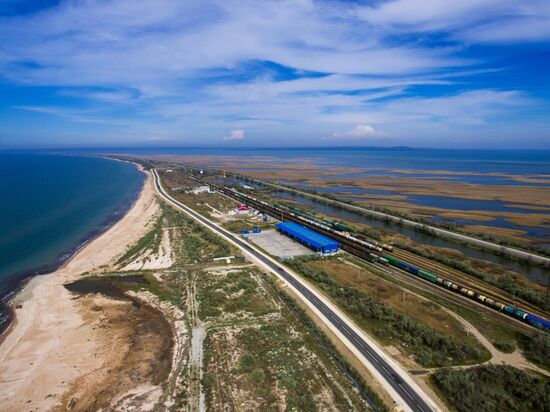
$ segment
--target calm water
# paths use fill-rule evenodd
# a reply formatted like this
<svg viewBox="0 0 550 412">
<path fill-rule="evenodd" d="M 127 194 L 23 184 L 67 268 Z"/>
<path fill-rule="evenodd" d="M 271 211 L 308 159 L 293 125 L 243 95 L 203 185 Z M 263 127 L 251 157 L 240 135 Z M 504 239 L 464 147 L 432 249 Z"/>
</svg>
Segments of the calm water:
<svg viewBox="0 0 550 412">
<path fill-rule="evenodd" d="M 496 263 L 522 274 L 534 281 L 546 285 L 550 284 L 550 273 L 548 270 L 534 266 L 528 266 L 516 261 L 512 261 L 485 251 L 469 247 L 463 244 L 435 237 L 416 231 L 405 226 L 399 226 L 392 222 L 388 222 L 376 219 L 372 217 L 341 209 L 307 198 L 292 193 L 281 191 L 274 191 L 273 195 L 280 198 L 293 200 L 304 205 L 308 206 L 316 212 L 354 222 L 366 224 L 381 229 L 392 232 L 396 232 L 409 238 L 416 242 L 432 246 L 455 249 L 461 252 L 466 256 L 477 259 L 489 261 Z"/>
<path fill-rule="evenodd" d="M 99 158 L 34 154 L 0 153 L 0 174 L 2 185 L 2 193 L 0 205 L 0 225 L 2 232 L 0 239 L 0 296 L 4 296 L 12 290 L 24 276 L 56 267 L 89 238 L 103 230 L 127 210 L 134 200 L 142 185 L 143 175 L 131 164 Z"/>
<path fill-rule="evenodd" d="M 525 176 L 530 175 L 547 174 L 546 179 L 550 179 L 550 150 L 451 150 L 417 149 L 388 150 L 361 148 L 139 148 L 110 149 L 110 153 L 121 153 L 151 155 L 171 154 L 176 155 L 193 155 L 232 156 L 245 158 L 255 156 L 267 156 L 277 158 L 290 164 L 296 163 L 296 159 L 308 159 L 323 166 L 342 167 L 354 167 L 369 169 L 360 174 L 376 174 L 402 176 L 409 176 L 394 173 L 395 170 L 409 170 L 450 171 L 458 173 L 469 173 L 462 175 L 440 175 L 438 177 L 473 183 L 494 184 L 518 184 L 505 178 L 497 176 L 470 176 L 472 172 L 481 174 L 492 173 L 499 173 Z M 101 153 L 107 151 L 89 149 L 93 153 Z M 209 166 L 206 162 L 203 166 Z M 418 175 L 414 177 L 426 176 Z"/>
</svg>

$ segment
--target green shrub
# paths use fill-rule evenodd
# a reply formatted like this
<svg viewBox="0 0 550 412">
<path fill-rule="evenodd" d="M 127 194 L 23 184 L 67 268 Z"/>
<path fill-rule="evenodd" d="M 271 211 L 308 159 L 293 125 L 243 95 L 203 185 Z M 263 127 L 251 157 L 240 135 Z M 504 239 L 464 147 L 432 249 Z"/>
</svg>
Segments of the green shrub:
<svg viewBox="0 0 550 412">
<path fill-rule="evenodd" d="M 460 412 L 475 412 L 515 411 L 519 412 L 530 411 L 550 411 L 550 381 L 546 378 L 540 377 L 509 366 L 499 365 L 487 365 L 463 370 L 454 370 L 444 369 L 437 372 L 432 376 L 433 381 L 439 391 L 448 401 L 453 408 Z"/>
<path fill-rule="evenodd" d="M 256 382 L 261 383 L 264 381 L 266 376 L 264 371 L 260 368 L 257 368 L 252 371 L 250 375 L 251 379 Z"/>
<path fill-rule="evenodd" d="M 483 361 L 487 354 L 470 345 L 461 343 L 447 336 L 441 335 L 428 326 L 417 321 L 406 314 L 394 311 L 391 307 L 378 298 L 359 289 L 339 283 L 327 272 L 307 265 L 303 259 L 288 260 L 288 264 L 304 276 L 316 282 L 322 290 L 326 292 L 345 310 L 374 332 L 379 338 L 393 341 L 413 353 L 417 362 L 424 366 L 442 366 Z M 381 322 L 383 326 L 377 327 Z"/>
</svg>

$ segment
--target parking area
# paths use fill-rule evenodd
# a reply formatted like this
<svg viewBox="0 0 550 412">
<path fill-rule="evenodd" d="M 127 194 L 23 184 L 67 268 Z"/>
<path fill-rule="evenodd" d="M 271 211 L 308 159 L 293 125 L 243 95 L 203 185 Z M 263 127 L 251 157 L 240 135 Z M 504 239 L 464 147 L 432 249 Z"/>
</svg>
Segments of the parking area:
<svg viewBox="0 0 550 412">
<path fill-rule="evenodd" d="M 289 258 L 306 255 L 310 255 L 315 253 L 310 249 L 294 241 L 288 237 L 279 233 L 275 230 L 267 230 L 260 233 L 250 233 L 246 235 L 251 241 L 259 246 L 272 255 L 283 258 Z"/>
</svg>

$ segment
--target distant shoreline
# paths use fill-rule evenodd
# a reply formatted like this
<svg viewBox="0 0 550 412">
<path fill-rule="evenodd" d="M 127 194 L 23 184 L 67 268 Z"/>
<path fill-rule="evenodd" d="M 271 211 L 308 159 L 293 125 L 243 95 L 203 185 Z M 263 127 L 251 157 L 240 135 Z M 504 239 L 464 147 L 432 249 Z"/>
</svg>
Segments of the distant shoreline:
<svg viewBox="0 0 550 412">
<path fill-rule="evenodd" d="M 14 274 L 6 292 L 0 296 L 0 345 L 11 328 L 15 319 L 14 312 L 11 302 L 24 288 L 30 280 L 34 277 L 52 273 L 62 268 L 70 262 L 82 249 L 104 233 L 120 220 L 132 209 L 139 197 L 146 180 L 146 176 L 138 163 L 128 162 L 135 166 L 140 174 L 141 182 L 138 190 L 131 194 L 128 200 L 124 203 L 102 223 L 95 229 L 87 233 L 78 244 L 67 250 L 62 252 L 56 256 L 53 262 L 33 269 L 24 270 Z M 101 156 L 112 161 L 117 161 L 117 159 Z"/>
</svg>

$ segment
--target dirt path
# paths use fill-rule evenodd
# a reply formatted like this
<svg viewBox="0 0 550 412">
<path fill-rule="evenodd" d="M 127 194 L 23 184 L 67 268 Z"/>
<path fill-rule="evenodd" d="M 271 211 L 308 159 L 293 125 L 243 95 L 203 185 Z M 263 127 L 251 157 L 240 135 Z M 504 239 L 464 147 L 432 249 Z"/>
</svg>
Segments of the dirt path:
<svg viewBox="0 0 550 412">
<path fill-rule="evenodd" d="M 189 383 L 189 400 L 190 410 L 199 411 L 203 412 L 206 408 L 205 403 L 205 395 L 201 383 L 203 375 L 203 344 L 206 334 L 206 325 L 200 319 L 198 315 L 198 305 L 196 293 L 197 272 L 190 273 L 190 280 L 187 287 L 188 292 L 187 297 L 187 310 L 191 327 L 191 338 L 190 361 L 188 377 Z"/>
<path fill-rule="evenodd" d="M 457 366 L 451 367 L 456 369 L 465 368 L 469 368 L 483 364 L 504 364 L 521 369 L 530 369 L 550 377 L 550 372 L 538 367 L 527 360 L 517 348 L 513 353 L 504 353 L 500 351 L 476 328 L 471 323 L 454 312 L 438 304 L 439 307 L 459 321 L 462 325 L 467 333 L 471 333 L 491 354 L 491 359 L 481 364 L 464 366 Z M 423 296 L 408 289 L 407 292 L 423 300 L 432 302 L 430 300 Z M 361 268 L 359 266 L 351 262 L 344 260 L 340 260 L 348 265 L 358 268 Z M 435 371 L 440 368 L 435 368 L 433 369 L 424 369 L 427 371 Z"/>
<path fill-rule="evenodd" d="M 149 175 L 138 200 L 127 214 L 106 232 L 85 247 L 72 259 L 56 272 L 33 278 L 13 301 L 21 306 L 16 312 L 16 321 L 0 346 L 0 402 L 3 410 L 18 411 L 35 411 L 50 410 L 61 402 L 64 395 L 77 380 L 86 375 L 95 374 L 98 380 L 103 378 L 104 368 L 117 356 L 123 356 L 116 346 L 105 345 L 102 323 L 105 315 L 101 310 L 95 311 L 88 310 L 93 303 L 82 299 L 77 299 L 62 285 L 79 278 L 81 273 L 94 270 L 108 269 L 115 258 L 126 250 L 128 246 L 136 242 L 148 229 L 151 220 L 158 209 Z"/>
<path fill-rule="evenodd" d="M 475 336 L 478 340 L 484 346 L 490 351 L 492 358 L 483 364 L 504 364 L 521 369 L 530 369 L 550 377 L 550 372 L 535 365 L 528 361 L 518 349 L 511 353 L 504 353 L 495 348 L 495 346 L 477 329 L 469 322 L 455 313 L 445 308 L 442 308 L 447 312 L 456 318 L 464 327 L 467 332 Z M 472 366 L 459 367 L 456 368 L 467 368 Z"/>
</svg>

